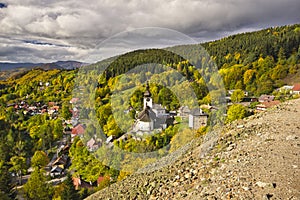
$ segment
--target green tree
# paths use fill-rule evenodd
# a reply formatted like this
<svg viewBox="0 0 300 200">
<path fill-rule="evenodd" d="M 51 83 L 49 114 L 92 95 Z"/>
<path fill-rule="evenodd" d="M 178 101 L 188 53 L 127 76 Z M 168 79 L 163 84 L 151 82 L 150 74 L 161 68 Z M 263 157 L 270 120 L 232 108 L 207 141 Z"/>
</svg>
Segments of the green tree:
<svg viewBox="0 0 300 200">
<path fill-rule="evenodd" d="M 45 152 L 41 151 L 36 151 L 34 155 L 31 160 L 31 166 L 35 168 L 40 169 L 44 167 L 49 163 L 49 159 Z"/>
<path fill-rule="evenodd" d="M 56 189 L 53 199 L 70 200 L 79 200 L 80 198 L 79 194 L 78 193 L 75 189 L 72 178 L 70 174 L 69 175 L 68 173 L 67 178 L 62 184 L 58 185 L 60 186 Z"/>
<path fill-rule="evenodd" d="M 67 179 L 63 182 L 65 183 L 63 183 L 65 187 L 64 188 L 62 195 L 62 199 L 65 200 L 74 200 L 79 199 L 79 196 L 77 192 L 74 187 L 72 178 L 70 174 L 68 174 Z"/>
<path fill-rule="evenodd" d="M 7 194 L 0 190 L 0 199 L 3 200 L 10 200 L 9 196 Z"/>
<path fill-rule="evenodd" d="M 250 84 L 251 84 L 255 77 L 255 75 L 256 71 L 251 69 L 250 69 L 246 71 L 243 76 L 243 81 L 245 85 Z"/>
<path fill-rule="evenodd" d="M 22 174 L 25 174 L 26 172 L 26 158 L 21 156 L 14 156 L 10 158 L 10 164 L 13 166 L 8 170 L 15 173 L 19 178 L 19 183 L 21 186 L 22 182 Z"/>
<path fill-rule="evenodd" d="M 286 55 L 285 50 L 283 47 L 280 47 L 278 54 L 278 60 L 280 63 L 284 63 L 282 62 L 286 59 Z"/>
<path fill-rule="evenodd" d="M 7 199 L 14 199 L 15 195 L 15 191 L 13 189 L 12 178 L 10 174 L 9 175 L 9 170 L 7 166 L 6 166 L 2 160 L 0 160 L 0 199 L 6 200 Z"/>
<path fill-rule="evenodd" d="M 231 95 L 231 101 L 235 103 L 241 102 L 245 95 L 244 96 L 244 91 L 240 89 L 237 89 L 236 91 L 235 89 Z"/>
<path fill-rule="evenodd" d="M 33 171 L 28 181 L 24 186 L 24 191 L 27 198 L 31 200 L 51 200 L 52 198 L 53 189 L 51 185 L 47 183 L 47 177 L 43 174 L 46 173 L 42 170 L 37 169 Z"/>
<path fill-rule="evenodd" d="M 227 112 L 227 120 L 225 121 L 230 122 L 231 122 L 238 119 L 242 119 L 242 118 L 246 117 L 246 109 L 243 105 L 237 104 L 232 104 L 234 105 L 230 106 Z"/>
<path fill-rule="evenodd" d="M 72 113 L 70 111 L 70 107 L 67 103 L 63 103 L 62 105 L 61 114 L 62 117 L 67 120 L 71 118 L 72 117 Z"/>
<path fill-rule="evenodd" d="M 107 167 L 102 164 L 99 160 L 94 157 L 94 155 L 89 152 L 86 147 L 80 139 L 78 138 L 79 139 L 75 139 L 70 149 L 69 154 L 71 158 L 72 162 L 71 167 L 70 165 L 70 170 L 75 170 L 76 172 L 75 173 L 81 176 L 82 179 L 88 181 L 92 181 L 92 182 L 96 181 L 99 176 L 107 171 Z"/>
<path fill-rule="evenodd" d="M 53 123 L 53 134 L 54 140 L 57 140 L 62 138 L 63 134 L 63 128 L 62 121 L 60 119 L 56 119 Z"/>
<path fill-rule="evenodd" d="M 40 140 L 42 144 L 42 149 L 45 150 L 49 147 L 52 148 L 52 143 L 54 140 L 53 130 L 53 126 L 51 122 L 52 121 L 47 121 L 42 125 L 40 127 Z"/>
</svg>

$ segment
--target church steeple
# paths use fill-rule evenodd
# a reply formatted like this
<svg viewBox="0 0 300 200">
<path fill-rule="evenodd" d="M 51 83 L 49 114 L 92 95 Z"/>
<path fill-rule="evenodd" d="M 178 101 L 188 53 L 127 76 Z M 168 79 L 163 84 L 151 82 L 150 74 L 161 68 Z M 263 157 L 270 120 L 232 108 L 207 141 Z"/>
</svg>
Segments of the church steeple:
<svg viewBox="0 0 300 200">
<path fill-rule="evenodd" d="M 152 108 L 152 100 L 150 90 L 149 82 L 147 80 L 146 91 L 144 93 L 144 109 L 148 108 L 146 107 Z"/>
<path fill-rule="evenodd" d="M 144 93 L 144 97 L 151 97 L 150 88 L 149 83 L 147 80 L 146 91 Z"/>
</svg>

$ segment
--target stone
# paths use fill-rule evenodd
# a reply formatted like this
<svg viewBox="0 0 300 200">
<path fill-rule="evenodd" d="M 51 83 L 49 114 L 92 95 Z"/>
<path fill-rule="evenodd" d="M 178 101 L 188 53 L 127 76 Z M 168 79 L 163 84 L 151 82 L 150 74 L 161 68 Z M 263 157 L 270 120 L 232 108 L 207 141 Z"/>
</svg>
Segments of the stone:
<svg viewBox="0 0 300 200">
<path fill-rule="evenodd" d="M 248 187 L 243 187 L 245 186 L 241 187 L 246 191 L 249 191 L 251 189 Z"/>
<path fill-rule="evenodd" d="M 295 135 L 288 135 L 286 138 L 287 141 L 293 140 L 297 140 L 299 138 Z"/>
<path fill-rule="evenodd" d="M 187 179 L 191 178 L 191 174 L 189 173 L 187 173 L 183 176 Z"/>
<path fill-rule="evenodd" d="M 258 187 L 265 188 L 265 187 L 276 188 L 276 183 L 267 183 L 259 181 L 257 182 L 256 183 L 256 184 Z"/>
<path fill-rule="evenodd" d="M 147 190 L 147 195 L 150 195 L 152 193 L 152 189 L 151 188 Z"/>
</svg>

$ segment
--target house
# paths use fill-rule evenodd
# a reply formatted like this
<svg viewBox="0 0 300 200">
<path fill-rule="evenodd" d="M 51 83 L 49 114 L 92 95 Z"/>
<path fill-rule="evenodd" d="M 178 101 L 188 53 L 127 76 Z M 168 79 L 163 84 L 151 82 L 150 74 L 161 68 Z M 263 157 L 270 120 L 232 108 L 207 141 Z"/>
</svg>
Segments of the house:
<svg viewBox="0 0 300 200">
<path fill-rule="evenodd" d="M 179 116 L 183 118 L 187 118 L 189 114 L 191 111 L 188 106 L 181 106 L 178 110 L 178 116 Z"/>
<path fill-rule="evenodd" d="M 203 126 L 206 126 L 207 124 L 208 116 L 209 115 L 205 113 L 199 108 L 195 109 L 194 109 L 190 112 L 189 117 L 189 128 L 194 129 L 198 129 Z"/>
<path fill-rule="evenodd" d="M 293 88 L 293 86 L 288 85 L 284 85 L 286 86 L 282 86 L 281 88 L 276 89 L 277 91 L 282 92 L 291 91 Z"/>
<path fill-rule="evenodd" d="M 86 143 L 88 144 L 86 144 L 89 151 L 94 151 L 98 149 L 101 145 L 101 142 L 98 141 L 98 142 L 93 138 L 92 138 Z"/>
<path fill-rule="evenodd" d="M 78 125 L 73 128 L 72 127 L 71 135 L 72 141 L 73 139 L 73 138 L 77 136 L 81 136 L 84 135 L 85 131 L 85 126 L 81 124 L 78 124 Z"/>
<path fill-rule="evenodd" d="M 71 134 L 76 135 L 81 135 L 85 133 L 85 129 L 84 125 L 80 124 L 79 124 L 73 128 L 72 129 Z"/>
<path fill-rule="evenodd" d="M 218 107 L 209 105 L 208 103 L 207 105 L 205 104 L 204 104 L 199 107 L 203 109 L 214 110 L 218 110 Z"/>
<path fill-rule="evenodd" d="M 68 161 L 68 156 L 67 156 L 63 154 L 63 155 L 57 158 L 52 164 L 52 166 L 59 165 L 66 166 L 66 165 Z"/>
<path fill-rule="evenodd" d="M 62 165 L 57 165 L 53 166 L 53 167 L 50 172 L 50 176 L 53 177 L 64 175 L 64 169 Z"/>
<path fill-rule="evenodd" d="M 271 95 L 261 95 L 258 100 L 258 101 L 262 103 L 263 102 L 269 102 L 274 100 L 275 98 L 275 96 Z"/>
<path fill-rule="evenodd" d="M 153 104 L 152 106 L 152 110 L 155 114 L 157 117 L 162 117 L 166 115 L 166 110 L 167 109 L 163 108 L 161 104 Z"/>
<path fill-rule="evenodd" d="M 92 183 L 90 183 L 80 179 L 81 178 L 73 177 L 72 176 L 73 184 L 76 190 L 78 190 L 82 188 L 91 188 L 93 187 Z"/>
<path fill-rule="evenodd" d="M 263 102 L 260 104 L 256 105 L 256 110 L 259 111 L 263 111 L 267 110 L 267 109 L 277 105 L 281 103 L 280 102 L 279 100 L 274 100 L 276 101 Z"/>
<path fill-rule="evenodd" d="M 64 175 L 64 170 L 68 164 L 68 156 L 63 154 L 62 156 L 58 157 L 57 158 L 57 154 L 55 154 L 51 161 L 48 165 L 47 167 L 50 169 L 50 176 L 53 177 Z"/>
<path fill-rule="evenodd" d="M 106 144 L 107 144 L 111 143 L 115 138 L 116 140 L 116 136 L 113 135 L 109 136 L 106 140 Z"/>
<path fill-rule="evenodd" d="M 105 182 L 108 182 L 112 179 L 108 176 L 99 176 L 97 180 L 97 184 L 98 186 L 103 183 L 105 184 Z"/>
<path fill-rule="evenodd" d="M 48 102 L 48 106 L 51 107 L 58 105 L 55 103 L 57 102 Z"/>
<path fill-rule="evenodd" d="M 79 98 L 72 98 L 70 101 L 71 104 L 74 104 L 78 102 L 79 100 Z"/>
<path fill-rule="evenodd" d="M 300 83 L 296 84 L 295 84 L 292 89 L 292 94 L 300 95 Z"/>
<path fill-rule="evenodd" d="M 228 93 L 230 95 L 232 95 L 233 94 L 235 90 L 229 90 Z M 242 91 L 244 92 L 244 96 L 248 96 L 250 94 L 246 91 Z"/>
</svg>

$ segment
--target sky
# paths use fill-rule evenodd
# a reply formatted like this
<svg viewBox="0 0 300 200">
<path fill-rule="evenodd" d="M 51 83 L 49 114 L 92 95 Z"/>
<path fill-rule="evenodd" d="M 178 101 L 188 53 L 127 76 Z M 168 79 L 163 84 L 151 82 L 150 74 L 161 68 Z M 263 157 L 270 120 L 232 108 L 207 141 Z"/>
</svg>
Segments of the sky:
<svg viewBox="0 0 300 200">
<path fill-rule="evenodd" d="M 300 5 L 299 0 L 0 0 L 0 62 L 53 62 L 59 60 L 76 60 L 91 63 L 103 59 L 105 52 L 109 55 L 121 53 L 117 50 L 123 48 L 122 44 L 130 45 L 138 43 L 138 47 L 161 47 L 174 44 L 184 43 L 191 39 L 199 43 L 218 39 L 233 34 L 258 30 L 269 27 L 300 23 Z"/>
</svg>

